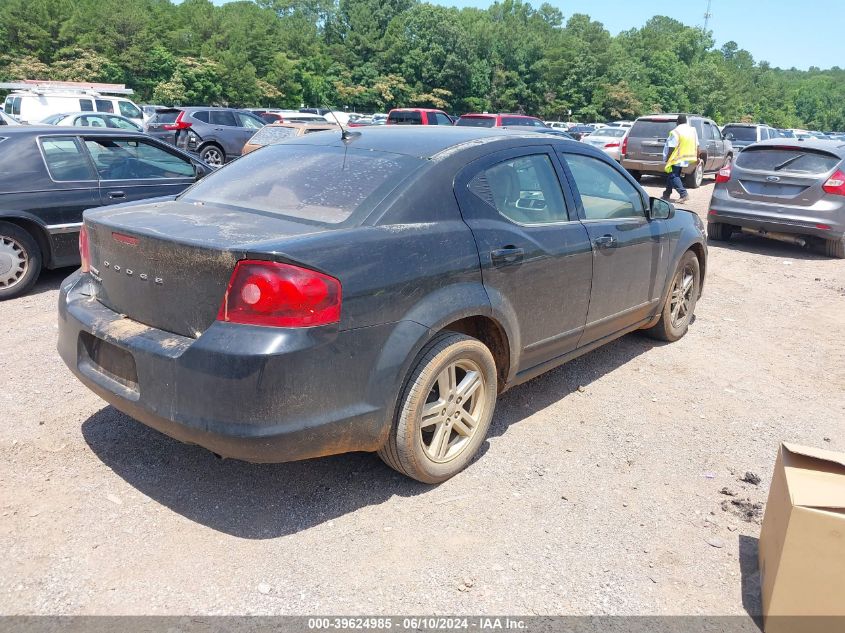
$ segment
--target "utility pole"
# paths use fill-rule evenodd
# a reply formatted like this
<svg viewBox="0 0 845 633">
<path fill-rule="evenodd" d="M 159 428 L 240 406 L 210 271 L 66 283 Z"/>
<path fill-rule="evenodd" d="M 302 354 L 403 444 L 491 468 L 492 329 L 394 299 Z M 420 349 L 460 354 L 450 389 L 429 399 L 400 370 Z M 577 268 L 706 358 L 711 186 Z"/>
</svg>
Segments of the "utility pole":
<svg viewBox="0 0 845 633">
<path fill-rule="evenodd" d="M 708 0 L 707 4 L 707 8 L 704 17 L 704 31 L 707 32 L 710 18 L 712 17 L 711 6 L 712 0 Z"/>
</svg>

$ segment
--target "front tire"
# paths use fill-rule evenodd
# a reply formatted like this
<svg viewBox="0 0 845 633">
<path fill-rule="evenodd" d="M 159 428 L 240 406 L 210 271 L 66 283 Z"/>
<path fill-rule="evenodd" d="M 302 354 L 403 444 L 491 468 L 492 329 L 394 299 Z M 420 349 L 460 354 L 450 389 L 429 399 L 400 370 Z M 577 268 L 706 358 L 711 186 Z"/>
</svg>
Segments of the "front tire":
<svg viewBox="0 0 845 633">
<path fill-rule="evenodd" d="M 692 173 L 688 174 L 683 178 L 685 187 L 689 189 L 696 189 L 700 187 L 703 181 L 704 165 L 704 161 L 700 158 L 697 162 L 695 169 Z"/>
<path fill-rule="evenodd" d="M 472 460 L 486 437 L 495 406 L 497 393 L 497 373 L 494 359 L 489 349 L 477 339 L 454 332 L 443 332 L 434 338 L 420 353 L 403 386 L 389 438 L 377 454 L 385 463 L 399 472 L 424 483 L 435 484 L 443 482 L 463 470 Z"/>
<path fill-rule="evenodd" d="M 658 323 L 644 332 L 650 336 L 657 339 L 672 342 L 677 341 L 685 335 L 693 316 L 701 285 L 700 272 L 700 264 L 696 255 L 688 250 L 681 259 L 675 274 Z"/>
<path fill-rule="evenodd" d="M 9 299 L 24 294 L 34 285 L 40 273 L 42 265 L 42 256 L 40 248 L 31 234 L 17 225 L 7 222 L 0 222 L 0 300 Z"/>
</svg>

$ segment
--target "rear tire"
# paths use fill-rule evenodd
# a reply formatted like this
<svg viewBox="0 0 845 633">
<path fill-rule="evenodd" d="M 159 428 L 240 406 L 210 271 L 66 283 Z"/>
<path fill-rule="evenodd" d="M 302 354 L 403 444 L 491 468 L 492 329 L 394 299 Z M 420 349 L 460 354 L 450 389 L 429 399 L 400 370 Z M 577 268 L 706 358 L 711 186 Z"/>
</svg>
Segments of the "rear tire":
<svg viewBox="0 0 845 633">
<path fill-rule="evenodd" d="M 225 153 L 222 148 L 215 144 L 211 143 L 201 149 L 199 153 L 199 157 L 204 162 L 214 167 L 221 167 L 225 162 Z"/>
<path fill-rule="evenodd" d="M 699 159 L 693 172 L 684 176 L 683 180 L 686 188 L 691 189 L 696 189 L 700 187 L 703 181 L 704 163 L 703 159 Z"/>
<path fill-rule="evenodd" d="M 645 330 L 646 334 L 657 339 L 670 342 L 677 341 L 685 335 L 692 319 L 701 287 L 700 270 L 700 264 L 696 255 L 691 251 L 687 251 L 681 259 L 672 281 L 668 295 L 664 303 L 659 321 L 656 325 Z"/>
<path fill-rule="evenodd" d="M 729 225 L 723 223 L 709 222 L 707 226 L 707 235 L 709 240 L 714 241 L 727 241 L 731 234 L 731 229 Z"/>
<path fill-rule="evenodd" d="M 454 332 L 442 332 L 426 345 L 417 358 L 403 386 L 389 438 L 377 454 L 387 465 L 401 473 L 424 483 L 435 484 L 445 481 L 464 469 L 472 460 L 486 437 L 495 406 L 497 393 L 497 373 L 494 359 L 489 349 L 477 339 Z"/>
<path fill-rule="evenodd" d="M 835 240 L 825 240 L 824 247 L 824 251 L 827 256 L 841 259 L 845 259 L 845 237 Z"/>
<path fill-rule="evenodd" d="M 7 222 L 0 222 L 0 300 L 9 299 L 24 294 L 34 285 L 41 271 L 42 263 L 42 253 L 34 237 L 24 229 L 14 224 Z"/>
</svg>

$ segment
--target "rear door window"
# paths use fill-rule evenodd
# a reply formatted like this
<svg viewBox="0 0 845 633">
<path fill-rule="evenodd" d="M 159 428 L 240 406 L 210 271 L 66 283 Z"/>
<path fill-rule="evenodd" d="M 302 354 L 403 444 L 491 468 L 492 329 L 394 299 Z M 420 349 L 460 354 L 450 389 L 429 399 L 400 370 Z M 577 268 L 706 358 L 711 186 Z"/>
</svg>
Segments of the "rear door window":
<svg viewBox="0 0 845 633">
<path fill-rule="evenodd" d="M 194 168 L 189 160 L 171 153 L 144 140 L 131 139 L 87 138 L 85 144 L 95 162 L 101 180 L 153 179 L 164 178 L 185 178 L 194 176 Z"/>
<path fill-rule="evenodd" d="M 113 103 L 109 100 L 99 99 L 95 99 L 96 108 L 98 112 L 114 113 L 114 107 Z"/>
<path fill-rule="evenodd" d="M 82 149 L 74 138 L 54 138 L 46 137 L 40 139 L 42 152 L 49 174 L 54 181 L 76 181 L 95 180 L 96 178 L 89 161 Z"/>
<path fill-rule="evenodd" d="M 830 172 L 840 163 L 841 158 L 821 152 L 815 152 L 794 148 L 758 148 L 752 147 L 739 153 L 734 164 L 743 169 L 777 172 L 820 175 Z"/>
<path fill-rule="evenodd" d="M 85 112 L 94 112 L 94 105 L 91 99 L 79 99 L 79 107 L 80 111 Z"/>
<path fill-rule="evenodd" d="M 234 114 L 230 111 L 213 110 L 209 112 L 209 123 L 213 125 L 217 125 L 231 127 L 236 127 L 237 123 Z"/>
</svg>

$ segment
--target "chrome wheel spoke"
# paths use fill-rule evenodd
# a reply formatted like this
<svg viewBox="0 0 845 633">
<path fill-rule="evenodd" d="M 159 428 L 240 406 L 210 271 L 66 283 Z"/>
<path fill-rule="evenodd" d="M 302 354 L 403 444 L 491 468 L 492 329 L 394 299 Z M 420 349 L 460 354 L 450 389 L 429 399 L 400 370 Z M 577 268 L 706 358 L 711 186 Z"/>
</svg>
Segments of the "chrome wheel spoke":
<svg viewBox="0 0 845 633">
<path fill-rule="evenodd" d="M 436 428 L 430 446 L 430 450 L 434 457 L 441 459 L 448 453 L 449 440 L 451 435 L 451 426 L 448 421 L 442 421 Z"/>
<path fill-rule="evenodd" d="M 0 287 L 11 287 L 20 281 L 26 273 L 28 264 L 26 254 L 22 246 L 16 241 L 9 237 L 2 236 L 0 239 Z"/>
<path fill-rule="evenodd" d="M 469 437 L 472 435 L 473 431 L 477 424 L 477 420 L 468 412 L 462 410 L 459 417 L 454 420 L 453 425 L 455 432 L 464 437 Z"/>
<path fill-rule="evenodd" d="M 442 399 L 435 402 L 426 404 L 423 408 L 421 426 L 421 428 L 427 428 L 442 421 L 444 416 L 443 411 L 445 404 Z"/>
<path fill-rule="evenodd" d="M 458 404 L 460 404 L 464 401 L 469 400 L 482 384 L 480 373 L 475 371 L 468 371 L 457 387 Z"/>
</svg>

